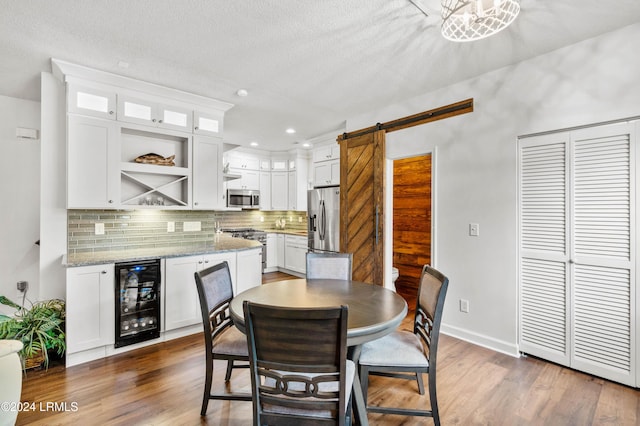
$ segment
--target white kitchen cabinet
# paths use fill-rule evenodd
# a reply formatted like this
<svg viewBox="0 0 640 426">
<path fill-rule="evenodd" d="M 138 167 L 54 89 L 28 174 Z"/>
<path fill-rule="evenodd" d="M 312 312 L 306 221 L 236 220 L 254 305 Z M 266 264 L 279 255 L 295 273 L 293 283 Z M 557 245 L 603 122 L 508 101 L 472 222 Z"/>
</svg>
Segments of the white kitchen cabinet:
<svg viewBox="0 0 640 426">
<path fill-rule="evenodd" d="M 271 159 L 268 157 L 260 157 L 259 160 L 259 169 L 262 171 L 270 171 L 271 169 Z"/>
<path fill-rule="evenodd" d="M 308 169 L 308 160 L 299 156 L 289 159 L 288 186 L 288 197 L 287 210 L 307 211 Z"/>
<path fill-rule="evenodd" d="M 314 187 L 332 186 L 340 184 L 340 164 L 339 160 L 333 160 L 313 164 L 313 179 Z"/>
<path fill-rule="evenodd" d="M 75 353 L 108 345 L 114 344 L 115 338 L 115 297 L 114 264 L 97 265 L 67 268 L 66 273 L 67 278 L 66 289 L 66 338 L 68 363 L 70 357 Z"/>
<path fill-rule="evenodd" d="M 237 252 L 237 276 L 234 288 L 234 296 L 244 291 L 254 287 L 260 286 L 262 282 L 262 247 Z"/>
<path fill-rule="evenodd" d="M 193 112 L 191 109 L 170 105 L 141 97 L 133 97 L 126 95 L 119 95 L 118 100 L 117 117 L 119 121 L 141 124 L 156 127 L 182 131 L 191 133 L 192 129 L 192 120 Z"/>
<path fill-rule="evenodd" d="M 288 172 L 284 171 L 285 172 L 271 172 L 271 202 L 273 210 L 287 210 L 288 206 L 288 199 L 289 195 L 288 188 Z"/>
<path fill-rule="evenodd" d="M 120 128 L 116 122 L 87 117 L 69 115 L 68 121 L 67 156 L 67 209 L 94 208 L 105 208 L 110 209 L 117 208 L 119 204 L 119 177 L 120 151 L 119 146 Z"/>
<path fill-rule="evenodd" d="M 288 182 L 287 189 L 288 187 L 287 206 L 287 210 L 296 210 L 297 204 L 297 174 L 295 170 L 288 172 Z"/>
<path fill-rule="evenodd" d="M 285 235 L 283 234 L 277 234 L 276 245 L 277 267 L 282 268 L 286 267 L 285 266 Z"/>
<path fill-rule="evenodd" d="M 277 270 L 278 264 L 278 253 L 277 246 L 278 234 L 274 233 L 268 233 L 266 237 L 266 251 L 267 249 L 266 267 L 265 272 L 272 272 Z"/>
<path fill-rule="evenodd" d="M 222 139 L 195 135 L 193 142 L 193 209 L 202 210 L 211 210 L 224 207 L 222 167 Z"/>
<path fill-rule="evenodd" d="M 75 84 L 69 84 L 68 88 L 67 97 L 68 113 L 97 117 L 112 120 L 116 120 L 116 104 L 117 96 L 115 91 L 103 90 L 91 87 Z"/>
<path fill-rule="evenodd" d="M 165 310 L 164 318 L 166 331 L 201 323 L 202 319 L 199 298 L 195 283 L 195 273 L 226 260 L 229 264 L 230 271 L 233 283 L 236 271 L 236 259 L 235 252 L 208 255 L 186 256 L 166 259 L 165 266 L 165 292 L 164 296 Z"/>
<path fill-rule="evenodd" d="M 231 168 L 228 173 L 242 176 L 238 179 L 230 180 L 227 183 L 227 188 L 230 189 L 257 190 L 259 190 L 260 186 L 260 172 L 256 170 L 252 170 L 236 169 Z"/>
<path fill-rule="evenodd" d="M 194 135 L 222 138 L 224 113 L 232 104 L 139 81 L 123 80 L 115 75 L 107 77 L 101 72 L 61 61 L 52 60 L 54 74 L 67 86 L 66 107 L 68 122 L 67 189 L 68 195 L 67 208 L 110 209 L 126 208 L 193 209 L 194 167 L 196 179 L 204 178 L 204 183 L 195 187 L 198 197 L 196 209 L 223 207 L 222 186 L 215 185 L 216 194 L 202 189 L 217 178 L 218 170 L 203 170 L 203 160 L 198 156 L 198 165 L 194 165 L 192 142 Z M 175 166 L 135 163 L 135 157 L 153 152 L 165 158 L 175 154 Z M 208 150 L 207 159 L 213 154 L 213 145 L 201 145 L 195 149 L 200 154 Z M 216 161 L 216 169 L 222 169 L 220 162 Z"/>
<path fill-rule="evenodd" d="M 277 157 L 271 159 L 271 170 L 274 171 L 287 171 L 288 169 L 288 158 L 281 158 Z"/>
<path fill-rule="evenodd" d="M 260 195 L 260 210 L 272 210 L 271 189 L 271 171 L 260 171 L 259 183 Z"/>
<path fill-rule="evenodd" d="M 198 110 L 195 110 L 193 114 L 193 133 L 201 135 L 222 137 L 223 133 L 223 122 L 224 114 L 221 112 L 217 113 L 213 112 L 206 112 Z"/>
<path fill-rule="evenodd" d="M 333 160 L 339 160 L 340 156 L 340 147 L 336 142 L 331 144 L 317 147 L 313 151 L 312 158 L 314 163 Z"/>
<path fill-rule="evenodd" d="M 227 155 L 226 160 L 229 164 L 230 169 L 255 170 L 260 170 L 260 159 L 252 154 L 240 152 L 234 152 Z"/>
<path fill-rule="evenodd" d="M 308 240 L 304 237 L 291 235 L 285 235 L 285 268 L 299 273 L 306 274 L 306 257 Z"/>
</svg>

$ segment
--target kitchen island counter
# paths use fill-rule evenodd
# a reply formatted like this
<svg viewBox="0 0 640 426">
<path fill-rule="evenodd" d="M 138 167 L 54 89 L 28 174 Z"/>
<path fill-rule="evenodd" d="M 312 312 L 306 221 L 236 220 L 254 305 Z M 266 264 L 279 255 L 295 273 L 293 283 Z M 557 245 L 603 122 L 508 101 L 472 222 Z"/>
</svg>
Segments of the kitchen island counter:
<svg viewBox="0 0 640 426">
<path fill-rule="evenodd" d="M 262 246 L 260 242 L 246 239 L 236 238 L 223 234 L 216 234 L 212 240 L 204 244 L 126 249 L 118 250 L 96 250 L 92 252 L 78 253 L 62 256 L 62 265 L 65 267 L 75 267 L 119 262 L 138 261 L 157 258 L 166 258 L 234 251 L 240 251 L 254 249 Z"/>
</svg>

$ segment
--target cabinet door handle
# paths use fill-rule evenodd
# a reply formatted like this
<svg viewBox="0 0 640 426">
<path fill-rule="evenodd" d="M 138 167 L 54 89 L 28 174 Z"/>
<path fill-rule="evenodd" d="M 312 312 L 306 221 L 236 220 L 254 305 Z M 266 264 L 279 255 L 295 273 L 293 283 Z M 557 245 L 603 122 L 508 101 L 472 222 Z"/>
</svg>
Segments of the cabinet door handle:
<svg viewBox="0 0 640 426">
<path fill-rule="evenodd" d="M 112 200 L 108 200 L 108 203 L 112 204 L 114 201 Z"/>
<path fill-rule="evenodd" d="M 155 118 L 151 120 L 154 124 L 157 120 Z"/>
<path fill-rule="evenodd" d="M 207 260 L 205 260 L 204 263 L 207 264 L 210 262 Z"/>
<path fill-rule="evenodd" d="M 107 271 L 106 270 L 102 270 L 101 273 L 102 274 L 107 274 Z"/>
<path fill-rule="evenodd" d="M 161 119 L 157 121 L 159 122 L 157 123 L 163 123 L 163 120 Z"/>
<path fill-rule="evenodd" d="M 108 114 L 113 115 L 114 113 L 114 111 L 112 110 L 108 112 L 110 113 Z"/>
<path fill-rule="evenodd" d="M 198 131 L 196 130 L 199 130 L 199 128 L 200 127 L 196 126 L 195 125 L 194 130 Z"/>
<path fill-rule="evenodd" d="M 202 260 L 197 262 L 200 264 L 204 263 L 203 262 Z"/>
<path fill-rule="evenodd" d="M 193 204 L 197 206 L 198 204 L 198 202 L 196 202 Z"/>
</svg>

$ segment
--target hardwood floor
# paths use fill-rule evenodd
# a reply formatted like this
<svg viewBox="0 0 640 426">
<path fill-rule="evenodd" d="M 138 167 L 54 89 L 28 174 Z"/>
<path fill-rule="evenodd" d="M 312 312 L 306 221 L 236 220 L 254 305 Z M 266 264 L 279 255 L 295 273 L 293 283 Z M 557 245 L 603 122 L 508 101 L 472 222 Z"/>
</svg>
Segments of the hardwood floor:
<svg viewBox="0 0 640 426">
<path fill-rule="evenodd" d="M 202 335 L 198 334 L 65 369 L 61 363 L 52 365 L 48 371 L 29 371 L 23 381 L 22 398 L 24 409 L 18 416 L 17 425 L 211 425 L 240 426 L 251 424 L 251 402 L 210 401 L 207 417 L 199 416 L 204 382 L 204 343 Z M 515 358 L 442 335 L 439 357 L 438 376 L 438 397 L 443 425 L 633 425 L 640 424 L 640 391 L 532 358 Z M 419 396 L 415 382 L 373 376 L 370 381 L 369 402 L 410 406 L 428 404 L 428 396 Z M 384 426 L 433 424 L 431 419 L 375 414 L 368 414 L 370 424 Z M 250 391 L 250 381 L 245 370 L 235 370 L 230 383 L 232 389 Z M 224 363 L 216 364 L 214 386 L 223 387 Z M 287 278 L 283 275 L 265 274 L 265 282 Z M 401 326 L 410 330 L 412 312 Z"/>
</svg>

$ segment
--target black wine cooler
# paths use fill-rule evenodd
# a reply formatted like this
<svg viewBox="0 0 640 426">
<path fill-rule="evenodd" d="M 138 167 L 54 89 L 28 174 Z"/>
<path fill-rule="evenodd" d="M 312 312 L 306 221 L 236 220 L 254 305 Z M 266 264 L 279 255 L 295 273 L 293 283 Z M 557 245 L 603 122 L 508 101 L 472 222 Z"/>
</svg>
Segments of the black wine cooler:
<svg viewBox="0 0 640 426">
<path fill-rule="evenodd" d="M 115 348 L 120 347 L 160 337 L 160 286 L 161 274 L 160 259 L 155 260 L 121 263 L 117 263 L 115 273 L 116 280 L 115 287 L 116 312 L 115 319 Z"/>
</svg>

